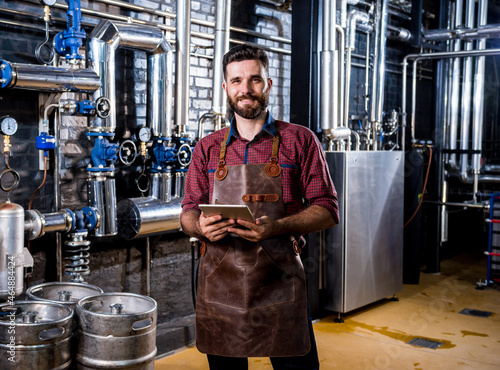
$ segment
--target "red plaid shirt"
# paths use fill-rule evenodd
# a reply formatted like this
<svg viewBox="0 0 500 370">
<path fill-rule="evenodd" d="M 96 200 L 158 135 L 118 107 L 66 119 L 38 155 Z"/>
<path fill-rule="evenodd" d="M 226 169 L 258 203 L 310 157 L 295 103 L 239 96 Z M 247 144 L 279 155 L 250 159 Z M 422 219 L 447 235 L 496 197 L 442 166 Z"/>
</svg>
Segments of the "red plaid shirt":
<svg viewBox="0 0 500 370">
<path fill-rule="evenodd" d="M 319 141 L 312 131 L 303 126 L 274 120 L 269 113 L 266 122 L 261 132 L 251 141 L 238 137 L 233 120 L 230 127 L 215 132 L 205 137 L 198 142 L 193 152 L 193 158 L 188 170 L 182 207 L 183 211 L 194 209 L 199 210 L 198 204 L 209 204 L 212 198 L 214 182 L 214 174 L 218 166 L 221 144 L 226 130 L 230 129 L 226 154 L 226 165 L 259 164 L 267 163 L 271 156 L 273 138 L 279 131 L 280 139 L 278 161 L 282 168 L 283 199 L 287 216 L 294 214 L 305 208 L 304 199 L 310 205 L 319 205 L 329 210 L 337 223 L 339 222 L 337 194 L 330 176 L 327 164 Z"/>
</svg>

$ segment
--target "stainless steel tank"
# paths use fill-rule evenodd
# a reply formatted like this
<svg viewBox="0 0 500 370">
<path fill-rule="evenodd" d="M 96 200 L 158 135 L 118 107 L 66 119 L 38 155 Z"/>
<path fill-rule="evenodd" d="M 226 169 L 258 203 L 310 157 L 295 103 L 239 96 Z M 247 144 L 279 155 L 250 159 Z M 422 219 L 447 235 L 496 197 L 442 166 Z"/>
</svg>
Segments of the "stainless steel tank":
<svg viewBox="0 0 500 370">
<path fill-rule="evenodd" d="M 83 298 L 77 304 L 76 308 L 79 324 L 79 341 L 77 357 L 78 369 L 154 369 L 154 360 L 157 352 L 156 341 L 157 302 L 149 297 L 130 293 L 104 293 L 104 294 Z"/>
<path fill-rule="evenodd" d="M 72 333 L 72 322 L 74 311 L 68 306 L 57 303 L 53 303 L 33 301 L 17 301 L 12 304 L 8 303 L 0 305 L 0 369 L 35 369 L 39 370 L 54 369 L 60 370 L 67 369 L 71 366 L 71 357 L 70 340 Z"/>
<path fill-rule="evenodd" d="M 23 292 L 24 282 L 24 272 L 25 260 L 27 256 L 23 253 L 24 245 L 24 209 L 19 204 L 9 203 L 0 204 L 0 301 L 13 300 L 15 296 L 19 296 Z"/>
</svg>

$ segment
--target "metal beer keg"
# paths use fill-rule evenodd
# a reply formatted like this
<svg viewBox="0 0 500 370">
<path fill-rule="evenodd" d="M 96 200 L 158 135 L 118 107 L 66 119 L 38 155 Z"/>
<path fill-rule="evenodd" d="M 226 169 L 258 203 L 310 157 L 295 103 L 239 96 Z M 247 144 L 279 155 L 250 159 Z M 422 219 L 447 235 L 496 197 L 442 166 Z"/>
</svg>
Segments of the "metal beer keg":
<svg viewBox="0 0 500 370">
<path fill-rule="evenodd" d="M 154 369 L 154 360 L 157 352 L 156 339 L 157 303 L 150 297 L 129 293 L 104 293 L 104 294 L 83 298 L 77 304 L 76 308 L 79 324 L 79 334 L 77 360 L 78 369 Z"/>
</svg>

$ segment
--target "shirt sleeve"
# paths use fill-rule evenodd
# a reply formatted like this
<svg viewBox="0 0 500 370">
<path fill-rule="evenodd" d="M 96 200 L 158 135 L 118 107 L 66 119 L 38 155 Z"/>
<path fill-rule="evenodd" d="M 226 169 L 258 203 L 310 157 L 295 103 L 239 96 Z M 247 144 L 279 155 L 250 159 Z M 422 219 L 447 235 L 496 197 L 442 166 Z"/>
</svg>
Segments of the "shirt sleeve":
<svg viewBox="0 0 500 370">
<path fill-rule="evenodd" d="M 303 159 L 301 169 L 301 190 L 304 197 L 309 205 L 318 205 L 327 209 L 332 215 L 336 223 L 339 223 L 339 214 L 337 193 L 330 175 L 328 165 L 323 150 L 319 141 L 313 132 L 309 131 L 310 133 L 306 139 L 307 145 L 304 145 L 302 153 Z"/>
<path fill-rule="evenodd" d="M 189 166 L 184 189 L 185 193 L 181 204 L 182 208 L 182 213 L 188 210 L 199 210 L 198 204 L 209 204 L 209 185 L 207 157 L 204 145 L 204 141 L 202 140 L 197 143 L 193 151 L 192 160 Z"/>
</svg>

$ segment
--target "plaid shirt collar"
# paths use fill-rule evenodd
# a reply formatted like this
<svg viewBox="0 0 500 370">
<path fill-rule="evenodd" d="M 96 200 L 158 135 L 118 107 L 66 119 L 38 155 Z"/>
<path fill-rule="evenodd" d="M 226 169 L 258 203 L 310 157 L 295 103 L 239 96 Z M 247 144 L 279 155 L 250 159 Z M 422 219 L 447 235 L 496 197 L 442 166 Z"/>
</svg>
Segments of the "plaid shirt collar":
<svg viewBox="0 0 500 370">
<path fill-rule="evenodd" d="M 261 133 L 266 132 L 273 136 L 273 137 L 277 135 L 277 131 L 276 127 L 275 122 L 269 111 L 267 114 L 266 121 L 261 131 L 258 135 L 263 134 Z M 231 142 L 232 138 L 237 136 L 236 121 L 234 116 L 231 121 L 230 128 L 229 136 L 226 144 L 227 146 Z"/>
</svg>

